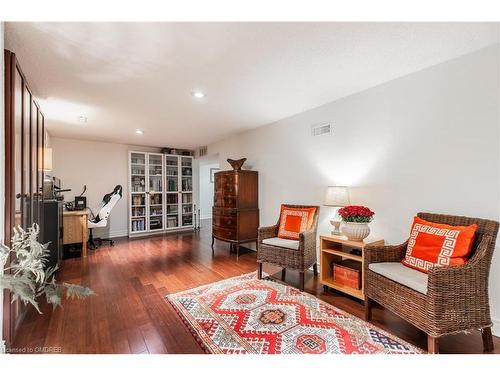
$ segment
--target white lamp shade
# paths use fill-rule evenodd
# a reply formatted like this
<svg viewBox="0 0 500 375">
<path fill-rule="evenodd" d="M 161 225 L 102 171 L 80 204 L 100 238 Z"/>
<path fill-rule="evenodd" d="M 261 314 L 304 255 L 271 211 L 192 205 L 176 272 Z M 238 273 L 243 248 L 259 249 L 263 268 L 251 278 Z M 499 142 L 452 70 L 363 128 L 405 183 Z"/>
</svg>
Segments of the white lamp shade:
<svg viewBox="0 0 500 375">
<path fill-rule="evenodd" d="M 45 148 L 44 151 L 44 160 L 43 169 L 46 171 L 52 171 L 52 148 Z"/>
<path fill-rule="evenodd" d="M 324 205 L 329 206 L 342 207 L 346 206 L 350 204 L 349 195 L 349 191 L 347 186 L 328 186 L 326 193 L 325 201 Z"/>
</svg>

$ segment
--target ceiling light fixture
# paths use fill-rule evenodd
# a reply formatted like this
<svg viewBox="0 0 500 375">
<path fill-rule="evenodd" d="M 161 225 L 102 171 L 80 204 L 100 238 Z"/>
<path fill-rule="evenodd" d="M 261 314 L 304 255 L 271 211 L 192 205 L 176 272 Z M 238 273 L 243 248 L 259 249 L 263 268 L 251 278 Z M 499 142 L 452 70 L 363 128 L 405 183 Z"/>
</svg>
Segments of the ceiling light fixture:
<svg viewBox="0 0 500 375">
<path fill-rule="evenodd" d="M 46 121 L 55 121 L 69 125 L 76 125 L 83 126 L 96 116 L 97 108 L 95 107 L 77 102 L 70 101 L 59 97 L 49 97 L 45 99 L 39 99 L 40 108 L 43 108 L 44 116 Z"/>
<path fill-rule="evenodd" d="M 135 133 L 139 135 L 143 135 L 144 133 L 145 132 L 141 129 L 137 129 L 136 128 Z"/>
<path fill-rule="evenodd" d="M 193 97 L 198 98 L 196 99 L 201 99 L 205 97 L 205 94 L 201 91 L 193 91 L 192 93 Z"/>
</svg>

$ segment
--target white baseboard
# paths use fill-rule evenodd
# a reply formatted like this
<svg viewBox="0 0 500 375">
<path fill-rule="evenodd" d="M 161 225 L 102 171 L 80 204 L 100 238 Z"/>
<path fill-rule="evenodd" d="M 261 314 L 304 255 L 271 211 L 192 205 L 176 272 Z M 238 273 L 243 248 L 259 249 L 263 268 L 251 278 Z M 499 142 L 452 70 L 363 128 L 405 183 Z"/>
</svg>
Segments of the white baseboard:
<svg viewBox="0 0 500 375">
<path fill-rule="evenodd" d="M 128 230 L 119 230 L 109 231 L 102 229 L 104 230 L 94 230 L 94 237 L 103 237 L 112 238 L 128 236 Z"/>
<path fill-rule="evenodd" d="M 497 337 L 500 337 L 500 319 L 494 318 L 492 318 L 493 325 L 492 330 L 492 334 Z"/>
<path fill-rule="evenodd" d="M 109 237 L 112 238 L 128 236 L 128 230 L 115 230 L 117 231 L 113 231 L 109 232 Z"/>
<path fill-rule="evenodd" d="M 109 232 L 108 236 L 110 237 L 108 238 L 124 237 L 128 236 L 128 230 L 124 229 L 126 230 L 116 230 Z"/>
</svg>

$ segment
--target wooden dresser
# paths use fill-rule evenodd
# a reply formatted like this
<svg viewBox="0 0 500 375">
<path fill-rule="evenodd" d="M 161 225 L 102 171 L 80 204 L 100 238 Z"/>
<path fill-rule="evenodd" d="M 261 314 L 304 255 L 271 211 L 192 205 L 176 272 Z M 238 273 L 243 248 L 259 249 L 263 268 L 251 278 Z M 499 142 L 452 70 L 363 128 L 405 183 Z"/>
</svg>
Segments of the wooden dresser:
<svg viewBox="0 0 500 375">
<path fill-rule="evenodd" d="M 212 253 L 214 250 L 214 239 L 229 242 L 231 245 L 231 250 L 235 249 L 238 258 L 239 254 L 239 245 L 242 243 L 257 241 L 259 222 L 258 195 L 258 172 L 248 170 L 230 171 L 223 171 L 215 173 L 214 188 L 214 202 L 212 220 Z"/>
</svg>

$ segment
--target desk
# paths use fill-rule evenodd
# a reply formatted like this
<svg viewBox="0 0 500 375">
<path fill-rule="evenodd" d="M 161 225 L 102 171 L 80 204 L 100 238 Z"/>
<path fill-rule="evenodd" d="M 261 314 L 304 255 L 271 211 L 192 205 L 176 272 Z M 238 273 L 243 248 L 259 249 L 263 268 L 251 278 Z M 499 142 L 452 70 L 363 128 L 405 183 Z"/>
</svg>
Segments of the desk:
<svg viewBox="0 0 500 375">
<path fill-rule="evenodd" d="M 82 243 L 82 257 L 87 257 L 87 249 L 88 229 L 87 225 L 88 219 L 88 210 L 82 210 L 80 211 L 63 211 L 63 244 L 67 244 Z"/>
</svg>

